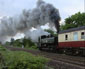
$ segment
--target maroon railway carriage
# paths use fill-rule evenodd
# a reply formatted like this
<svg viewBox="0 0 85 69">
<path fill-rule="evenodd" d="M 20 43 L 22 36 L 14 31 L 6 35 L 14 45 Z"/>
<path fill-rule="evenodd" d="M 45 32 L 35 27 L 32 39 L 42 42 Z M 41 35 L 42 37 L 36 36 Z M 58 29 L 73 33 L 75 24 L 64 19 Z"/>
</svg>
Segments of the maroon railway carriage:
<svg viewBox="0 0 85 69">
<path fill-rule="evenodd" d="M 81 26 L 83 27 L 73 28 L 68 30 L 60 31 L 58 35 L 58 39 L 59 41 L 58 40 L 59 44 L 59 47 L 85 47 L 85 26 Z"/>
<path fill-rule="evenodd" d="M 75 53 L 74 52 L 76 53 L 83 52 L 84 54 L 85 50 L 85 26 L 81 26 L 83 27 L 74 28 L 62 31 L 61 30 L 58 34 L 58 48 L 60 48 L 64 49 L 64 53 L 67 49 L 68 51 L 67 52 L 71 51 L 71 52 Z"/>
</svg>

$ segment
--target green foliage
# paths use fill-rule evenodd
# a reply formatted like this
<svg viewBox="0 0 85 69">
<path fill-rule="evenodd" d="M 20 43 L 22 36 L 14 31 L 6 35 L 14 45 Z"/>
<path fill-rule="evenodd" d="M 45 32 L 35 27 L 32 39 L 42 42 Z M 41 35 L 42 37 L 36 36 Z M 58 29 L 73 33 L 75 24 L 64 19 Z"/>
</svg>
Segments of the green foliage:
<svg viewBox="0 0 85 69">
<path fill-rule="evenodd" d="M 23 38 L 23 39 L 12 40 L 9 44 L 8 42 L 4 45 L 10 44 L 8 45 L 11 45 L 15 47 L 20 47 L 20 49 L 23 45 L 25 49 L 26 48 L 33 49 L 31 48 L 36 49 L 37 49 L 37 47 L 34 42 L 33 43 L 31 39 L 27 39 Z"/>
<path fill-rule="evenodd" d="M 10 42 L 10 45 L 14 46 L 18 47 L 16 46 L 20 47 L 22 46 L 22 45 L 20 41 L 20 39 L 16 39 L 18 40 L 14 40 Z"/>
<path fill-rule="evenodd" d="M 11 43 L 7 41 L 4 45 L 7 46 L 11 45 L 9 44 Z"/>
<path fill-rule="evenodd" d="M 31 39 L 25 39 L 24 37 L 22 44 L 23 42 L 23 45 L 27 48 L 34 46 L 36 46 L 34 42 L 33 43 Z"/>
<path fill-rule="evenodd" d="M 6 51 L 6 47 L 5 49 L 4 47 L 0 45 L 0 51 Z"/>
<path fill-rule="evenodd" d="M 38 56 L 35 56 L 29 53 L 21 51 L 20 52 L 16 51 L 15 52 L 9 51 L 5 51 L 1 52 L 3 55 L 5 62 L 5 67 L 7 67 L 9 69 L 44 69 L 45 65 L 45 64 L 48 60 L 46 58 Z M 2 66 L 3 68 L 3 65 Z"/>
<path fill-rule="evenodd" d="M 49 29 L 45 29 L 45 31 L 53 35 L 53 36 L 57 36 L 57 33 Z"/>
<path fill-rule="evenodd" d="M 4 60 L 2 53 L 3 51 L 7 51 L 7 49 L 6 49 L 2 46 L 0 44 L 0 69 L 3 69 L 1 68 L 5 65 Z"/>
<path fill-rule="evenodd" d="M 39 49 L 36 47 L 38 46 L 30 46 L 32 47 L 28 47 L 28 49 L 35 50 Z"/>
<path fill-rule="evenodd" d="M 81 13 L 79 12 L 65 19 L 65 25 L 61 25 L 60 29 L 61 27 L 61 30 L 66 30 L 72 28 L 83 26 L 85 26 L 85 13 Z"/>
</svg>

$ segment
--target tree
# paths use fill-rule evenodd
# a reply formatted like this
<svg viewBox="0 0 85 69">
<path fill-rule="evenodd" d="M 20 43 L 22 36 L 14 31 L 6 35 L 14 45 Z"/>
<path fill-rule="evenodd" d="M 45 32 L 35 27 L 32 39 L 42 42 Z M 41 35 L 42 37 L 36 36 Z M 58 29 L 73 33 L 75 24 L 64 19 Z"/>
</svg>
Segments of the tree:
<svg viewBox="0 0 85 69">
<path fill-rule="evenodd" d="M 57 36 L 57 32 L 53 31 L 49 29 L 45 29 L 44 31 L 45 31 L 53 35 L 53 36 Z"/>
<path fill-rule="evenodd" d="M 79 12 L 65 19 L 65 25 L 61 25 L 60 29 L 61 27 L 61 30 L 64 30 L 77 27 L 84 26 L 85 26 L 85 13 L 81 13 Z"/>
</svg>

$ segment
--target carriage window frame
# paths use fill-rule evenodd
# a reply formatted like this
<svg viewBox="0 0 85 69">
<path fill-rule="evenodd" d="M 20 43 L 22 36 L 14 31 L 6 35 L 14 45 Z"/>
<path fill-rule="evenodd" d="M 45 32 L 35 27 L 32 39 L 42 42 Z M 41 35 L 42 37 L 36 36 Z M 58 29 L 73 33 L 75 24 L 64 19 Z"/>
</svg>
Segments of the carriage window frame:
<svg viewBox="0 0 85 69">
<path fill-rule="evenodd" d="M 81 39 L 85 39 L 85 32 L 81 32 Z"/>
<path fill-rule="evenodd" d="M 74 40 L 77 41 L 78 39 L 78 32 L 74 32 L 73 35 Z"/>
<path fill-rule="evenodd" d="M 68 40 L 68 35 L 66 33 L 65 38 L 65 40 Z"/>
</svg>

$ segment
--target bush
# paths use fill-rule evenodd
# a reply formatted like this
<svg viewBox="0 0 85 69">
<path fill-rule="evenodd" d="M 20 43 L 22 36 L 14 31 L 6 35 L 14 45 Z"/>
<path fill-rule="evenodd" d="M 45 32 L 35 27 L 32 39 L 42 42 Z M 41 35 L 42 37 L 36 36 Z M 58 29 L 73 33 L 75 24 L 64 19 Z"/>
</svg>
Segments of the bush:
<svg viewBox="0 0 85 69">
<path fill-rule="evenodd" d="M 6 47 L 5 49 L 4 47 L 0 45 L 0 51 L 6 51 Z"/>
<path fill-rule="evenodd" d="M 29 53 L 20 51 L 20 52 L 15 51 L 15 52 L 8 51 L 8 52 L 3 51 L 3 54 L 2 52 L 4 59 L 5 57 L 5 63 L 8 68 L 9 69 L 44 69 L 45 65 L 45 64 L 47 61 L 47 59 L 43 57 L 37 56 L 35 56 Z"/>
<path fill-rule="evenodd" d="M 8 43 L 9 44 L 11 45 L 11 46 L 23 48 L 21 47 L 24 46 L 24 48 L 31 49 L 38 49 L 35 43 L 33 42 L 32 41 L 29 37 L 29 39 L 23 38 L 24 39 L 19 40 L 21 39 L 14 40 L 11 42 L 10 43 L 6 42 L 6 47 Z"/>
</svg>

